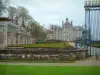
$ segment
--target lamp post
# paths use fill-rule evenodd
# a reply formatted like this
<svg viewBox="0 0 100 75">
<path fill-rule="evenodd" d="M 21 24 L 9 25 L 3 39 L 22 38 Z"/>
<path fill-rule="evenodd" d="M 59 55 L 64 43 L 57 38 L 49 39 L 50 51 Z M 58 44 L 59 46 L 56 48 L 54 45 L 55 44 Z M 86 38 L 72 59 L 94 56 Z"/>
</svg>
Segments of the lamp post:
<svg viewBox="0 0 100 75">
<path fill-rule="evenodd" d="M 90 57 L 91 55 L 91 25 L 90 21 L 91 23 L 90 18 L 90 14 L 91 10 L 89 8 L 89 21 L 88 19 L 89 23 L 88 35 L 88 43 L 90 47 Z"/>
</svg>

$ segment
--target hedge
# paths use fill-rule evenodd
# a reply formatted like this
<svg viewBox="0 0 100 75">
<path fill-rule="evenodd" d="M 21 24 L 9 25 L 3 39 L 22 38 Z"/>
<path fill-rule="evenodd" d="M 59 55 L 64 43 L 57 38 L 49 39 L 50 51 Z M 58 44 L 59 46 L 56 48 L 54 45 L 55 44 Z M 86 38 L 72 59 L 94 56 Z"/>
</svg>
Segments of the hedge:
<svg viewBox="0 0 100 75">
<path fill-rule="evenodd" d="M 38 40 L 37 39 L 36 44 L 40 44 L 51 43 L 60 43 L 64 41 L 58 40 L 49 40 L 41 41 L 43 40 Z"/>
</svg>

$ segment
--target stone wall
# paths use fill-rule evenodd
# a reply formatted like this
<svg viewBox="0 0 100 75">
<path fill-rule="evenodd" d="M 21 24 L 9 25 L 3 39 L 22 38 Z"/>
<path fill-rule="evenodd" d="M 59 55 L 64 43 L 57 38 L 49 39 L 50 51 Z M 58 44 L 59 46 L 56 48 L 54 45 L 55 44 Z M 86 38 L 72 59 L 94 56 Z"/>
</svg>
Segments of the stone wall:
<svg viewBox="0 0 100 75">
<path fill-rule="evenodd" d="M 79 55 L 75 54 L 74 53 L 64 54 L 33 54 L 35 53 L 21 54 L 22 53 L 18 54 L 9 54 L 11 53 L 7 54 L 2 53 L 1 55 L 0 53 L 0 58 L 5 59 L 10 59 L 11 58 L 16 59 L 17 57 L 17 61 L 19 59 L 25 59 L 38 60 L 54 60 L 52 61 L 56 60 L 57 62 L 57 60 L 62 61 L 73 61 L 85 59 L 85 56 L 84 55 L 80 55 L 81 54 L 83 53 L 79 53 Z M 77 57 L 78 57 L 78 58 L 77 59 Z"/>
<path fill-rule="evenodd" d="M 61 50 L 57 49 L 53 48 L 54 49 L 48 48 L 32 48 L 34 49 L 30 48 L 21 48 L 15 49 L 17 48 L 13 49 L 15 48 L 8 48 L 10 49 L 6 49 L 6 51 L 3 51 L 4 55 L 5 53 L 8 54 L 16 54 L 14 55 L 22 54 L 20 55 L 24 54 L 25 56 L 30 55 L 36 55 L 38 58 L 38 56 L 47 55 L 53 60 L 58 60 L 58 59 L 62 61 L 63 60 L 81 60 L 87 58 L 87 52 L 89 51 L 85 50 L 81 51 L 83 50 L 74 50 L 60 49 Z M 0 54 L 2 54 L 2 52 L 1 50 Z"/>
</svg>

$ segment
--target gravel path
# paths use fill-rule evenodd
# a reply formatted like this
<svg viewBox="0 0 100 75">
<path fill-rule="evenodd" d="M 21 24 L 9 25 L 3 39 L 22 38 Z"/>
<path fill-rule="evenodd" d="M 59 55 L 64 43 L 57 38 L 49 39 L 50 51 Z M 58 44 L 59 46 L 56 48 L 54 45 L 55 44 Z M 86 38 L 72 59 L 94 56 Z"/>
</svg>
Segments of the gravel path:
<svg viewBox="0 0 100 75">
<path fill-rule="evenodd" d="M 22 65 L 35 66 L 100 66 L 100 60 L 96 61 L 98 60 L 95 60 L 95 57 L 92 57 L 84 60 L 76 61 L 76 63 L 27 63 L 13 62 L 0 62 L 0 64 L 5 65 Z"/>
</svg>

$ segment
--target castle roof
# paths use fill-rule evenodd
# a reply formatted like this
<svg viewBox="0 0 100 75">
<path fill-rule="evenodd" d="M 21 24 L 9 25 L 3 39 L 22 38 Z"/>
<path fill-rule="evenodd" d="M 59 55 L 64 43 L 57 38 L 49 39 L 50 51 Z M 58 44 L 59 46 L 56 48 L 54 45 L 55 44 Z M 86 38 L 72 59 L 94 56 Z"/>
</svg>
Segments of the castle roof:
<svg viewBox="0 0 100 75">
<path fill-rule="evenodd" d="M 81 31 L 82 31 L 83 28 L 80 26 L 74 26 L 74 30 Z"/>
<path fill-rule="evenodd" d="M 72 28 L 73 26 L 72 21 L 70 22 L 67 17 L 65 23 L 62 21 L 62 27 L 65 28 Z"/>
<path fill-rule="evenodd" d="M 52 34 L 54 32 L 50 30 L 47 30 L 47 31 L 48 34 Z"/>
</svg>

